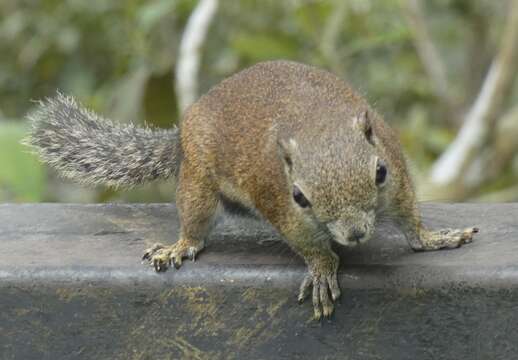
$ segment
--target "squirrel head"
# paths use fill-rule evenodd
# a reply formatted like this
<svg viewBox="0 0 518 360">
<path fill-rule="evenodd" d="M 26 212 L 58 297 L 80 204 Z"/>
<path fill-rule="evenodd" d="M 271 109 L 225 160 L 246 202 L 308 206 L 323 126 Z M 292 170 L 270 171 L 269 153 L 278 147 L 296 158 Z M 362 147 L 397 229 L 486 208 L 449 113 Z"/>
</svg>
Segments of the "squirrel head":
<svg viewBox="0 0 518 360">
<path fill-rule="evenodd" d="M 377 140 L 374 127 L 367 111 L 362 111 L 344 120 L 343 113 L 327 114 L 324 120 L 314 124 L 316 131 L 306 132 L 302 130 L 295 133 L 292 137 L 278 141 L 279 155 L 282 159 L 290 188 L 292 205 L 309 221 L 316 221 L 324 230 L 328 231 L 337 242 L 344 245 L 355 245 L 368 240 L 373 233 L 376 214 L 381 195 L 390 180 L 390 174 L 377 146 Z"/>
</svg>

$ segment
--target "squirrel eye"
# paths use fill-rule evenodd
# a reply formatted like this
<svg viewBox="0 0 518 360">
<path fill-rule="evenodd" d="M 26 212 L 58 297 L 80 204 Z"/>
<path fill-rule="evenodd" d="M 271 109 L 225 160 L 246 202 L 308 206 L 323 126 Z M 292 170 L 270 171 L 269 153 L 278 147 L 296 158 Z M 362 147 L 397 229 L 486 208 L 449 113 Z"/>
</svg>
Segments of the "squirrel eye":
<svg viewBox="0 0 518 360">
<path fill-rule="evenodd" d="M 386 178 L 387 174 L 387 169 L 383 161 L 379 160 L 376 167 L 376 177 L 375 182 L 376 180 L 376 185 L 379 186 L 385 183 Z"/>
<path fill-rule="evenodd" d="M 293 192 L 292 194 L 294 199 L 297 204 L 303 208 L 309 207 L 311 205 L 310 203 L 301 191 L 295 184 L 293 187 Z"/>
</svg>

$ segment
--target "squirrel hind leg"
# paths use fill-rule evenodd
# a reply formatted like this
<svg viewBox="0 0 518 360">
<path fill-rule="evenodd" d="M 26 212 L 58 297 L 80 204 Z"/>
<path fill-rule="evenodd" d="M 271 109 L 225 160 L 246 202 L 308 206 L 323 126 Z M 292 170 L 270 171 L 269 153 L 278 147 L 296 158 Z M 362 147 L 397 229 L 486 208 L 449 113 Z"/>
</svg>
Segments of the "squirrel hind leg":
<svg viewBox="0 0 518 360">
<path fill-rule="evenodd" d="M 157 272 L 165 271 L 172 265 L 177 269 L 182 265 L 183 259 L 188 258 L 194 261 L 198 253 L 204 249 L 206 236 L 211 232 L 219 201 L 219 197 L 209 176 L 202 174 L 194 168 L 185 163 L 181 165 L 176 198 L 181 227 L 179 239 L 175 244 L 168 246 L 157 244 L 146 250 L 142 260 L 148 260 L 154 267 Z"/>
</svg>

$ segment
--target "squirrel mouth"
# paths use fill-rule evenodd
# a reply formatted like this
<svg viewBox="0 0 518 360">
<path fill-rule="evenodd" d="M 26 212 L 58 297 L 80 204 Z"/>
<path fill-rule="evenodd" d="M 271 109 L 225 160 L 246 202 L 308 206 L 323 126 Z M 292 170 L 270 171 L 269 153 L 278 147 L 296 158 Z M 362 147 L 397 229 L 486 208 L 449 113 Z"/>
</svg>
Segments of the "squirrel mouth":
<svg viewBox="0 0 518 360">
<path fill-rule="evenodd" d="M 355 242 L 358 244 L 360 244 L 363 238 L 364 239 L 366 235 L 367 234 L 363 231 L 357 230 L 352 230 L 349 236 L 349 242 Z"/>
<path fill-rule="evenodd" d="M 348 229 L 343 229 L 339 226 L 335 224 L 329 224 L 328 229 L 332 236 L 333 240 L 342 245 L 350 247 L 356 246 L 360 244 L 365 243 L 369 238 L 368 233 L 365 231 L 352 230 Z"/>
</svg>

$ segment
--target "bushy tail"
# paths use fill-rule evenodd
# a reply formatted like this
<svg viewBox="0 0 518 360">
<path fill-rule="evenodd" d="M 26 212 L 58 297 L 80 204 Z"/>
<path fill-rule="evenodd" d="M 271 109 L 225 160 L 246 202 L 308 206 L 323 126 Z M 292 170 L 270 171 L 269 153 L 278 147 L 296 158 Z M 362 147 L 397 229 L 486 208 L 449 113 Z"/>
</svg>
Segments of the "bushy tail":
<svg viewBox="0 0 518 360">
<path fill-rule="evenodd" d="M 24 143 L 33 147 L 44 161 L 59 171 L 61 175 L 81 183 L 96 185 L 100 184 L 117 187 L 124 187 L 137 185 L 159 178 L 167 178 L 175 174 L 179 165 L 181 150 L 178 129 L 164 130 L 152 130 L 148 128 L 138 128 L 131 125 L 117 125 L 84 108 L 72 98 L 59 93 L 56 97 L 40 102 L 38 109 L 28 116 L 32 124 L 31 133 Z"/>
</svg>

